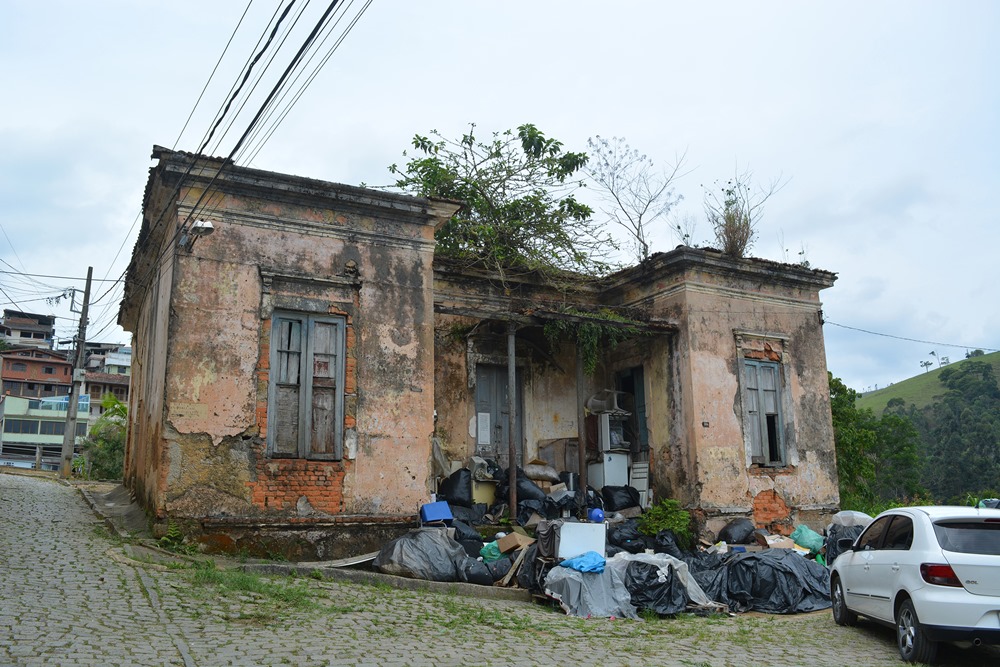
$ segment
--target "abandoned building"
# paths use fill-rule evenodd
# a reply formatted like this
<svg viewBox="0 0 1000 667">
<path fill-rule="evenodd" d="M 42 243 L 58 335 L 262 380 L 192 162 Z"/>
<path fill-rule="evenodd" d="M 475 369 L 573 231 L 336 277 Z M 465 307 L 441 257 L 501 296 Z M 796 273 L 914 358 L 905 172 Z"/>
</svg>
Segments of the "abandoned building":
<svg viewBox="0 0 1000 667">
<path fill-rule="evenodd" d="M 682 246 L 603 279 L 541 280 L 532 275 L 498 275 L 434 256 L 434 231 L 457 211 L 460 203 L 400 195 L 227 165 L 222 160 L 156 148 L 144 200 L 143 223 L 129 268 L 119 321 L 134 337 L 125 483 L 159 524 L 175 520 L 212 548 L 235 549 L 251 537 L 305 543 L 303 556 L 334 557 L 376 548 L 385 537 L 414 524 L 417 511 L 435 489 L 441 457 L 466 466 L 475 455 L 507 465 L 511 450 L 519 463 L 541 458 L 599 484 L 636 481 L 648 503 L 675 497 L 713 531 L 737 515 L 781 532 L 803 522 L 820 528 L 839 505 L 819 292 L 836 281 L 833 273 Z"/>
</svg>

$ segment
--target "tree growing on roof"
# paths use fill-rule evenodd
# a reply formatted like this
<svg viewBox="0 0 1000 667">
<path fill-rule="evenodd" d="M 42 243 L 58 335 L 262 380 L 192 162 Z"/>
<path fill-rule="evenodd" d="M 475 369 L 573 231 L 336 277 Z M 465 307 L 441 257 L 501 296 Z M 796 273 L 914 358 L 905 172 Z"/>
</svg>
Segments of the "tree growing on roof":
<svg viewBox="0 0 1000 667">
<path fill-rule="evenodd" d="M 757 226 L 762 216 L 765 203 L 784 185 L 778 180 L 773 181 L 766 187 L 755 184 L 752 172 L 744 169 L 722 184 L 716 180 L 715 189 L 705 189 L 704 208 L 709 222 L 712 227 L 719 249 L 724 253 L 736 258 L 744 258 L 757 238 Z"/>
<path fill-rule="evenodd" d="M 412 194 L 460 200 L 466 205 L 437 232 L 437 253 L 473 264 L 482 264 L 504 276 L 517 271 L 569 270 L 592 274 L 605 271 L 607 251 L 614 246 L 606 231 L 593 221 L 591 208 L 575 199 L 573 192 L 582 184 L 573 178 L 587 163 L 586 153 L 564 151 L 562 143 L 547 137 L 532 124 L 524 124 L 513 130 L 493 133 L 486 141 L 477 136 L 475 124 L 460 139 L 447 139 L 435 130 L 428 136 L 415 135 L 412 144 L 415 153 L 402 168 L 394 164 L 389 169 L 397 178 L 394 186 Z"/>
<path fill-rule="evenodd" d="M 624 138 L 614 137 L 609 140 L 600 136 L 587 139 L 590 157 L 584 169 L 589 178 L 597 187 L 599 195 L 606 206 L 603 211 L 609 218 L 629 234 L 631 249 L 636 260 L 641 262 L 649 258 L 650 252 L 650 236 L 657 222 L 665 221 L 671 210 L 683 197 L 674 193 L 672 186 L 684 161 L 684 156 L 679 156 L 673 165 L 662 171 L 656 169 L 654 162 L 646 155 L 631 147 Z"/>
</svg>

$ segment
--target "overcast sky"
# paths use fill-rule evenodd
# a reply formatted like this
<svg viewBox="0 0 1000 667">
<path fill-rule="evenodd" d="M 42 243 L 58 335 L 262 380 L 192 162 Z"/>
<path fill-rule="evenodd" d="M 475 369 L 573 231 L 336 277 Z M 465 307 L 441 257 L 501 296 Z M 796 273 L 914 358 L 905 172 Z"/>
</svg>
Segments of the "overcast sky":
<svg viewBox="0 0 1000 667">
<path fill-rule="evenodd" d="M 413 134 L 434 129 L 455 137 L 475 121 L 482 133 L 532 123 L 573 150 L 584 150 L 588 136 L 620 136 L 664 166 L 686 152 L 685 174 L 677 183 L 676 219 L 695 218 L 694 244 L 711 239 L 702 208 L 703 187 L 748 166 L 761 183 L 779 179 L 786 184 L 768 203 L 752 255 L 826 269 L 840 275 L 834 287 L 823 292 L 828 367 L 850 386 L 862 390 L 911 377 L 931 355 L 959 360 L 969 348 L 1000 349 L 1000 311 L 997 306 L 1000 199 L 1000 2 L 620 2 L 375 0 L 261 149 L 246 153 L 237 164 L 350 184 L 385 184 Z M 1 306 L 58 315 L 58 335 L 70 337 L 75 327 L 68 304 L 45 301 L 69 286 L 81 287 L 89 265 L 97 277 L 89 339 L 128 342 L 116 324 L 120 277 L 132 252 L 152 145 L 173 146 L 246 6 L 246 0 L 115 0 L 22 2 L 0 0 L 0 268 Z M 177 148 L 196 150 L 280 2 L 254 0 Z M 255 94 L 226 135 L 220 130 L 206 152 L 226 156 L 327 2 L 310 4 Z M 678 241 L 666 227 L 654 235 L 653 250 L 670 250 Z M 365 4 L 356 0 L 325 49 Z M 18 273 L 61 276 L 27 279 Z"/>
</svg>

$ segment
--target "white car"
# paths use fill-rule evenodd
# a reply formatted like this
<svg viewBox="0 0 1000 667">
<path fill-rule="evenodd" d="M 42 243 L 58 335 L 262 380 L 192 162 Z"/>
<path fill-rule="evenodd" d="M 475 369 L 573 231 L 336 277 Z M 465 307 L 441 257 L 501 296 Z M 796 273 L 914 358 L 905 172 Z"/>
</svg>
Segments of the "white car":
<svg viewBox="0 0 1000 667">
<path fill-rule="evenodd" d="M 1000 644 L 1000 509 L 979 509 L 971 507 L 928 506 L 893 509 L 880 514 L 852 544 L 849 538 L 837 543 L 842 552 L 831 567 L 831 598 L 834 621 L 840 625 L 855 625 L 859 616 L 896 627 L 899 651 L 903 660 L 910 662 L 932 662 L 941 641 L 981 644 Z"/>
</svg>

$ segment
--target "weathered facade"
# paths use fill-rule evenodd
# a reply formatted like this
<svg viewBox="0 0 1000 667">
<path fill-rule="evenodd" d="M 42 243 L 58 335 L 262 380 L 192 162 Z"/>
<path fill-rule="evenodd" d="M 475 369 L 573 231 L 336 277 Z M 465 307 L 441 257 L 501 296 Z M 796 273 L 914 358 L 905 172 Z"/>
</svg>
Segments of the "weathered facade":
<svg viewBox="0 0 1000 667">
<path fill-rule="evenodd" d="M 455 205 L 224 165 L 222 161 L 156 149 L 145 199 L 143 224 L 128 273 L 119 322 L 134 335 L 126 482 L 156 520 L 190 520 L 228 548 L 243 535 L 265 530 L 299 532 L 323 524 L 355 525 L 410 521 L 427 494 L 428 465 L 433 423 L 433 305 L 431 275 L 434 227 L 453 213 Z"/>
<path fill-rule="evenodd" d="M 439 263 L 435 286 L 438 321 L 436 396 L 439 435 L 450 457 L 463 460 L 475 454 L 504 456 L 505 433 L 486 446 L 479 425 L 484 418 L 495 424 L 496 410 L 489 411 L 489 394 L 476 387 L 506 362 L 502 341 L 505 321 L 517 321 L 516 357 L 521 461 L 542 457 L 575 472 L 572 456 L 556 460 L 543 450 L 552 443 L 576 441 L 580 431 L 577 406 L 582 398 L 608 388 L 631 395 L 632 424 L 629 463 L 649 462 L 652 498 L 675 498 L 696 511 L 714 531 L 735 516 L 751 516 L 758 525 L 787 533 L 797 522 L 823 526 L 826 515 L 837 510 L 839 495 L 818 291 L 834 284 L 835 274 L 759 260 L 736 260 L 712 251 L 681 247 L 604 280 L 577 282 L 567 289 L 540 288 L 535 280 L 506 279 L 504 286 Z M 596 372 L 577 384 L 575 347 L 570 339 L 549 349 L 544 326 L 570 314 L 602 311 L 627 314 L 639 325 L 630 338 L 601 350 Z M 590 441 L 588 461 L 598 455 Z"/>
<path fill-rule="evenodd" d="M 583 409 L 588 397 L 606 389 L 619 391 L 628 415 L 625 446 L 629 476 L 648 467 L 651 498 L 677 498 L 714 530 L 734 516 L 752 516 L 759 525 L 783 531 L 800 522 L 818 527 L 839 505 L 819 293 L 834 282 L 835 274 L 758 260 L 731 259 L 713 251 L 681 247 L 607 278 L 499 276 L 434 257 L 434 230 L 454 213 L 457 203 L 390 194 L 226 165 L 220 160 L 156 149 L 145 200 L 143 225 L 129 269 L 119 323 L 134 334 L 126 483 L 160 524 L 182 522 L 214 547 L 233 549 L 266 532 L 278 542 L 311 544 L 300 556 L 332 556 L 377 546 L 383 537 L 410 523 L 436 486 L 431 466 L 433 441 L 448 459 L 466 464 L 473 455 L 508 462 L 510 365 L 514 363 L 515 457 L 521 463 L 541 456 L 562 469 L 587 472 L 587 461 L 601 456 L 590 436 L 581 455 L 577 436 L 599 428 Z M 617 346 L 603 337 L 578 346 L 582 333 L 614 330 Z"/>
</svg>

